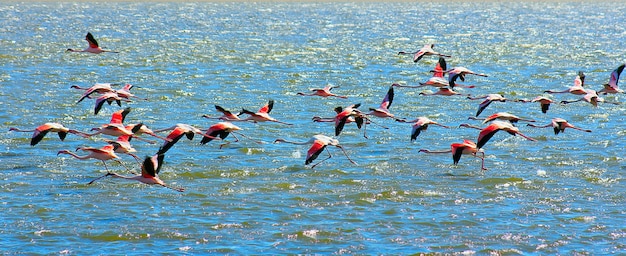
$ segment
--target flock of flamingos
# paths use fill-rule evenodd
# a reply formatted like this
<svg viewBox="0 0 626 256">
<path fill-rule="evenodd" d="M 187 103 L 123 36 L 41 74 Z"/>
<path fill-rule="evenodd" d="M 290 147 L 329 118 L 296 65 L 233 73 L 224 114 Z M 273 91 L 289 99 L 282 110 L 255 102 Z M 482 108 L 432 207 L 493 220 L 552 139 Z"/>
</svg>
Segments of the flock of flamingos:
<svg viewBox="0 0 626 256">
<path fill-rule="evenodd" d="M 93 180 L 89 184 L 108 176 L 139 181 L 146 184 L 157 184 L 181 192 L 185 189 L 168 186 L 158 176 L 166 152 L 183 137 L 193 139 L 194 135 L 201 136 L 201 145 L 214 140 L 222 141 L 221 147 L 230 143 L 225 140 L 230 134 L 238 141 L 237 135 L 247 138 L 233 122 L 275 122 L 291 126 L 270 116 L 274 103 L 272 99 L 255 112 L 244 109 L 235 114 L 215 104 L 215 109 L 223 115 L 217 117 L 206 115 L 202 117 L 221 120 L 204 131 L 187 124 L 177 124 L 166 129 L 152 130 L 143 124 L 124 124 L 125 117 L 130 113 L 131 108 L 124 108 L 113 113 L 109 122 L 91 130 L 92 134 L 67 128 L 61 124 L 50 122 L 37 127 L 33 130 L 24 130 L 12 127 L 9 131 L 33 132 L 30 145 L 35 146 L 49 133 L 57 133 L 60 139 L 64 140 L 68 133 L 87 138 L 100 134 L 116 137 L 116 140 L 105 140 L 108 144 L 100 148 L 90 147 L 80 147 L 76 149 L 89 153 L 81 156 L 70 150 L 60 150 L 58 154 L 67 154 L 78 159 L 96 159 L 103 162 L 108 173 Z M 433 87 L 438 90 L 433 93 L 419 93 L 426 96 L 436 95 L 443 96 L 463 95 L 472 100 L 482 100 L 473 119 L 482 120 L 486 127 L 479 127 L 467 124 L 461 126 L 480 130 L 476 142 L 465 139 L 461 142 L 451 144 L 449 150 L 437 151 L 422 149 L 418 152 L 451 154 L 455 166 L 463 154 L 470 155 L 481 159 L 481 170 L 485 170 L 483 146 L 500 130 L 514 136 L 518 135 L 528 140 L 536 140 L 521 133 L 516 125 L 519 121 L 528 122 L 527 126 L 541 128 L 552 127 L 556 135 L 568 128 L 591 132 L 573 125 L 561 118 L 555 118 L 547 125 L 535 125 L 533 120 L 523 119 L 512 114 L 504 112 L 495 113 L 485 118 L 477 118 L 492 102 L 503 102 L 508 99 L 499 94 L 490 94 L 480 97 L 474 97 L 454 91 L 455 87 L 474 87 L 457 83 L 465 80 L 467 75 L 473 75 L 487 77 L 487 75 L 474 72 L 464 67 L 455 67 L 448 70 L 445 58 L 452 57 L 433 50 L 434 44 L 428 44 L 414 52 L 399 52 L 398 55 L 410 55 L 415 63 L 427 56 L 435 56 L 440 59 L 432 71 L 433 75 L 430 79 L 415 86 L 392 84 L 378 107 L 365 111 L 359 110 L 360 104 L 334 108 L 336 116 L 325 118 L 317 116 L 313 117 L 313 122 L 333 122 L 335 127 L 335 137 L 318 134 L 303 143 L 277 138 L 275 144 L 280 142 L 307 145 L 311 145 L 307 153 L 305 165 L 312 164 L 325 149 L 328 157 L 312 165 L 312 168 L 332 157 L 326 147 L 331 146 L 338 147 L 351 163 L 356 164 L 348 155 L 336 137 L 340 135 L 346 124 L 355 123 L 358 129 L 363 129 L 363 136 L 367 137 L 365 131 L 368 124 L 382 125 L 376 123 L 372 118 L 392 118 L 399 122 L 412 123 L 412 130 L 410 136 L 411 141 L 416 140 L 420 133 L 432 125 L 449 128 L 426 117 L 419 117 L 414 120 L 396 118 L 390 110 L 394 97 L 394 89 L 401 87 Z M 619 77 L 626 64 L 622 64 L 611 73 L 608 83 L 598 92 L 584 86 L 585 75 L 581 70 L 574 80 L 574 84 L 564 91 L 549 90 L 544 92 L 549 94 L 560 93 L 578 95 L 579 99 L 570 101 L 560 101 L 561 104 L 583 101 L 596 106 L 600 103 L 620 104 L 606 101 L 598 95 L 607 94 L 625 93 L 618 87 Z M 114 103 L 121 107 L 122 103 L 141 98 L 131 93 L 132 85 L 128 84 L 119 89 L 114 89 L 115 84 L 97 83 L 87 89 L 76 85 L 71 87 L 84 91 L 77 104 L 86 99 L 95 99 L 94 113 L 96 116 L 106 103 L 110 105 Z M 124 166 L 117 154 L 127 154 L 133 156 L 141 166 L 141 173 L 137 174 L 127 169 L 136 176 L 125 176 L 109 171 L 105 161 L 114 160 Z M 164 141 L 157 153 L 142 160 L 134 154 L 136 150 L 130 144 L 132 139 L 156 143 L 141 137 L 144 133 Z M 97 54 L 107 52 L 118 53 L 100 48 L 92 33 L 85 35 L 89 45 L 85 50 L 68 49 L 67 52 L 81 52 Z M 307 93 L 299 93 L 297 95 L 348 98 L 333 93 L 331 85 L 324 88 L 314 89 Z M 546 113 L 553 102 L 549 97 L 538 96 L 531 100 L 515 100 L 522 102 L 534 102 L 539 104 L 543 113 Z M 170 131 L 166 138 L 157 134 L 166 131 Z"/>
</svg>

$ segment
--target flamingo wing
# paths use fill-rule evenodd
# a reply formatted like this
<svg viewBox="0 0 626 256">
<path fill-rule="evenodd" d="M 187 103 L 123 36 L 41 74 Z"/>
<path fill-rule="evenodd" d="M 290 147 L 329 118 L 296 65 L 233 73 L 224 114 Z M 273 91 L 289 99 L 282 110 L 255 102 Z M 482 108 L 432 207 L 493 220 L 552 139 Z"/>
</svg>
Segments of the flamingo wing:
<svg viewBox="0 0 626 256">
<path fill-rule="evenodd" d="M 122 110 L 117 111 L 113 113 L 111 119 L 110 123 L 115 123 L 122 124 L 124 120 L 127 115 L 131 110 L 131 108 L 129 107 Z"/>
<path fill-rule="evenodd" d="M 454 165 L 457 165 L 460 160 L 461 157 L 466 146 L 464 144 L 458 143 L 454 143 L 451 145 L 452 151 L 453 161 Z"/>
<path fill-rule="evenodd" d="M 273 108 L 274 102 L 274 100 L 269 100 L 268 104 L 267 104 L 261 108 L 260 108 L 258 112 L 263 113 L 267 113 L 269 114 Z"/>
<path fill-rule="evenodd" d="M 317 158 L 322 151 L 326 148 L 327 144 L 320 140 L 316 140 L 308 151 L 307 154 L 307 158 L 305 161 L 305 165 L 307 165 L 309 164 Z"/>
<path fill-rule="evenodd" d="M 393 101 L 394 95 L 394 90 L 393 86 L 391 86 L 388 91 L 385 97 L 381 103 L 380 107 L 384 109 L 388 109 L 391 105 Z"/>
<path fill-rule="evenodd" d="M 476 117 L 477 117 L 482 113 L 485 108 L 491 104 L 492 100 L 491 99 L 487 99 L 485 100 L 481 103 L 479 105 L 478 112 L 477 110 Z"/>
<path fill-rule="evenodd" d="M 617 90 L 618 88 L 618 84 L 620 76 L 622 72 L 626 66 L 626 64 L 622 64 L 611 73 L 610 81 L 609 81 L 608 85 L 612 88 Z"/>
<path fill-rule="evenodd" d="M 98 43 L 91 33 L 89 31 L 86 36 L 86 40 L 88 41 L 90 49 L 91 48 L 97 48 L 99 47 Z"/>
</svg>

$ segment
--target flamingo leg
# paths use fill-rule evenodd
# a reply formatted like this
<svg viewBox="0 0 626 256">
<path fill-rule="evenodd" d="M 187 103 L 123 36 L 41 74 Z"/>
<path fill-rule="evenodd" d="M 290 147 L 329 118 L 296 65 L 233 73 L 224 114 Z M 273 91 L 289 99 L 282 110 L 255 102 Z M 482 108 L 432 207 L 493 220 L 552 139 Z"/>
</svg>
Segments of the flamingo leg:
<svg viewBox="0 0 626 256">
<path fill-rule="evenodd" d="M 94 179 L 87 183 L 88 184 L 90 185 L 91 184 L 98 180 L 99 180 L 108 176 L 114 175 L 113 173 L 109 172 L 106 173 L 106 174 Z"/>
<path fill-rule="evenodd" d="M 319 162 L 311 166 L 311 168 L 313 168 L 325 161 L 331 158 L 333 156 L 329 153 L 331 152 L 327 149 L 324 150 L 328 153 L 329 156 L 326 159 L 322 160 Z"/>
<path fill-rule="evenodd" d="M 347 153 L 343 147 L 344 146 L 338 145 L 335 146 L 339 148 L 340 148 L 346 157 L 351 163 L 356 165 L 357 163 L 350 158 Z"/>
</svg>

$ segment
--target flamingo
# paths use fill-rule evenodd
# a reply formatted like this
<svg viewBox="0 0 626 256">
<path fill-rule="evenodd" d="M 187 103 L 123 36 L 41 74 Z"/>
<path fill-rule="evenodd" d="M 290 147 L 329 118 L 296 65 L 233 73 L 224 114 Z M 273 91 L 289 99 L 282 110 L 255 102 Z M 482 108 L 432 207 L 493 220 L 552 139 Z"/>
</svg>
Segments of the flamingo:
<svg viewBox="0 0 626 256">
<path fill-rule="evenodd" d="M 506 98 L 504 98 L 504 96 L 500 94 L 487 94 L 486 96 L 478 97 L 474 97 L 468 96 L 467 98 L 471 100 L 484 99 L 486 99 L 484 101 L 479 104 L 479 107 L 475 117 L 478 117 L 483 111 L 483 110 L 493 102 L 496 101 L 502 102 L 506 102 Z"/>
<path fill-rule="evenodd" d="M 56 132 L 61 140 L 62 141 L 64 140 L 68 133 L 75 134 L 85 138 L 89 137 L 88 135 L 82 132 L 64 127 L 61 123 L 54 123 L 45 123 L 39 126 L 32 130 L 23 130 L 18 128 L 12 127 L 9 128 L 9 131 L 26 132 L 33 132 L 30 144 L 31 146 L 35 146 L 37 144 L 50 132 Z"/>
<path fill-rule="evenodd" d="M 152 130 L 142 123 L 137 123 L 139 124 L 134 124 L 126 125 L 125 128 L 132 131 L 135 136 L 139 136 L 143 134 L 147 134 L 156 138 L 162 139 L 163 140 L 168 141 L 168 139 L 157 134 Z"/>
<path fill-rule="evenodd" d="M 126 99 L 134 98 L 143 100 L 147 100 L 149 99 L 139 97 L 130 92 L 131 89 L 138 86 L 134 86 L 131 84 L 125 84 L 123 88 L 120 89 L 115 91 L 118 95 L 120 97 Z"/>
<path fill-rule="evenodd" d="M 438 91 L 431 93 L 420 92 L 419 95 L 428 96 L 433 96 L 437 95 L 446 96 L 453 96 L 457 95 L 464 96 L 472 96 L 468 94 L 463 94 L 446 87 L 442 87 L 438 89 Z"/>
<path fill-rule="evenodd" d="M 512 123 L 516 123 L 520 121 L 531 122 L 535 122 L 535 120 L 528 119 L 524 119 L 514 115 L 507 112 L 498 112 L 484 119 L 482 119 L 483 123 L 487 123 L 494 120 L 498 119 L 500 120 L 504 120 L 508 121 Z M 482 120 L 479 118 L 473 117 L 469 117 L 468 119 L 478 120 Z"/>
<path fill-rule="evenodd" d="M 124 166 L 119 157 L 114 153 L 115 146 L 110 144 L 102 147 L 103 148 L 84 147 L 80 147 L 76 149 L 76 151 L 81 150 L 89 152 L 89 155 L 80 156 L 68 150 L 64 150 L 58 151 L 57 155 L 62 154 L 67 154 L 73 156 L 73 157 L 81 160 L 92 159 L 96 159 L 102 161 L 106 169 L 108 172 L 108 168 L 105 161 L 109 160 L 113 160 L 119 163 Z"/>
<path fill-rule="evenodd" d="M 114 85 L 118 85 L 117 84 L 105 83 L 97 83 L 92 86 L 88 88 L 84 88 L 77 85 L 73 85 L 69 88 L 79 89 L 85 91 L 81 97 L 76 103 L 77 104 L 79 103 L 86 98 L 90 98 L 93 93 L 103 94 L 108 93 L 112 93 L 116 91 L 110 86 Z"/>
<path fill-rule="evenodd" d="M 539 102 L 543 113 L 545 114 L 549 110 L 550 104 L 554 103 L 553 102 L 550 98 L 542 96 L 538 96 L 531 100 L 520 99 L 522 100 L 514 100 L 517 102 L 521 102 L 525 103 L 532 102 Z"/>
<path fill-rule="evenodd" d="M 619 66 L 619 67 L 612 71 L 609 82 L 608 83 L 603 85 L 605 87 L 599 91 L 597 92 L 600 93 L 606 94 L 611 93 L 624 93 L 624 90 L 620 89 L 618 85 L 620 76 L 622 72 L 626 66 L 626 64 L 623 64 Z"/>
<path fill-rule="evenodd" d="M 408 123 L 412 123 L 411 141 L 415 141 L 422 131 L 426 131 L 430 124 L 431 125 L 435 125 L 440 126 L 445 128 L 449 128 L 449 126 L 446 126 L 433 121 L 426 117 L 419 117 L 416 119 L 411 121 L 407 121 L 403 119 L 396 119 L 396 121 L 401 122 Z"/>
<path fill-rule="evenodd" d="M 484 161 L 485 155 L 483 150 L 478 148 L 474 142 L 470 140 L 464 139 L 463 143 L 451 143 L 451 150 L 441 151 L 432 151 L 425 149 L 421 149 L 417 152 L 432 153 L 436 154 L 441 153 L 452 153 L 454 165 L 457 165 L 460 159 L 463 154 L 468 154 L 481 159 L 481 170 L 488 170 L 484 166 Z M 478 152 L 482 153 L 482 157 L 477 155 Z"/>
<path fill-rule="evenodd" d="M 553 127 L 555 135 L 557 135 L 560 133 L 564 132 L 566 128 L 570 128 L 586 132 L 592 132 L 591 130 L 585 129 L 580 128 L 573 125 L 564 119 L 560 118 L 553 118 L 549 124 L 543 126 L 539 126 L 532 124 L 527 124 L 527 126 L 529 126 L 537 128 L 542 128 Z"/>
<path fill-rule="evenodd" d="M 406 52 L 402 51 L 398 52 L 398 55 L 413 55 L 413 62 L 417 62 L 425 56 L 432 55 L 437 55 L 441 57 L 452 57 L 449 55 L 445 55 L 440 53 L 433 50 L 434 44 L 426 44 L 419 50 L 415 52 Z"/>
<path fill-rule="evenodd" d="M 133 153 L 137 152 L 130 144 L 130 138 L 132 138 L 128 135 L 124 135 L 119 137 L 114 141 L 112 140 L 104 140 L 109 144 L 114 146 L 114 152 L 117 153 L 126 154 L 132 156 L 139 163 L 140 160 L 138 156 Z"/>
<path fill-rule="evenodd" d="M 391 105 L 393 101 L 394 97 L 394 87 L 392 84 L 389 89 L 383 100 L 378 108 L 370 108 L 370 113 L 366 114 L 368 115 L 372 115 L 378 117 L 384 118 L 388 117 L 393 118 L 394 116 L 393 114 L 389 112 L 389 108 Z"/>
<path fill-rule="evenodd" d="M 435 74 L 425 82 L 420 82 L 418 86 L 414 86 L 402 85 L 395 83 L 391 86 L 399 87 L 416 88 L 420 88 L 426 86 L 431 86 L 439 88 L 449 86 L 448 80 L 444 78 L 444 76 L 447 66 L 445 59 L 442 57 L 440 57 L 438 62 L 435 67 L 431 72 Z"/>
<path fill-rule="evenodd" d="M 217 119 L 225 121 L 241 121 L 240 117 L 238 116 L 242 114 L 241 112 L 236 114 L 235 114 L 230 111 L 229 111 L 218 105 L 214 105 L 215 109 L 223 114 L 222 116 L 218 117 L 217 118 L 206 115 L 204 115 L 201 117 L 212 119 Z"/>
<path fill-rule="evenodd" d="M 273 143 L 277 143 L 281 142 L 299 145 L 303 145 L 312 144 L 312 145 L 307 152 L 307 157 L 305 161 L 305 165 L 312 163 L 322 152 L 328 146 L 334 146 L 340 148 L 346 157 L 352 164 L 356 164 L 348 155 L 342 145 L 340 145 L 338 140 L 321 134 L 318 134 L 311 137 L 308 141 L 302 142 L 295 142 L 280 138 L 276 139 Z M 328 150 L 329 157 L 311 166 L 313 168 L 323 162 L 331 158 L 332 156 Z"/>
<path fill-rule="evenodd" d="M 331 93 L 332 88 L 337 88 L 340 86 L 336 86 L 328 85 L 323 88 L 317 88 L 311 89 L 309 90 L 313 92 L 309 94 L 306 94 L 301 92 L 297 93 L 297 95 L 306 96 L 312 96 L 331 97 L 335 97 L 345 99 L 349 98 L 346 96 L 337 95 L 333 93 Z"/>
<path fill-rule="evenodd" d="M 238 134 L 243 137 L 248 138 L 243 134 L 236 132 L 242 130 L 241 128 L 229 122 L 220 122 L 209 127 L 204 135 L 209 135 L 204 137 L 203 137 L 200 143 L 205 144 L 213 140 L 213 138 L 218 138 L 224 140 L 228 135 L 232 133 L 236 143 L 239 139 L 234 134 Z M 225 144 L 221 144 L 220 147 L 221 148 L 226 145 L 230 144 L 230 142 L 226 142 Z M 260 141 L 255 141 L 260 144 Z"/>
<path fill-rule="evenodd" d="M 116 104 L 121 107 L 121 101 L 131 102 L 129 101 L 131 100 L 124 98 L 120 97 L 116 92 L 110 93 L 112 92 L 106 93 L 105 93 L 100 96 L 96 99 L 94 110 L 94 115 L 97 115 L 106 101 L 109 105 L 113 102 L 114 102 L 118 103 Z"/>
<path fill-rule="evenodd" d="M 335 127 L 335 136 L 339 136 L 344 127 L 348 120 L 352 119 L 350 122 L 354 121 L 359 129 L 361 128 L 366 119 L 365 115 L 357 109 L 362 104 L 359 103 L 348 106 L 347 108 L 337 107 L 334 109 L 338 114 L 334 117 Z"/>
<path fill-rule="evenodd" d="M 129 177 L 120 175 L 112 172 L 108 172 L 104 175 L 89 182 L 88 184 L 91 184 L 97 180 L 108 176 L 112 176 L 112 177 L 138 181 L 145 184 L 154 185 L 160 185 L 167 188 L 180 192 L 184 192 L 186 190 L 183 188 L 175 188 L 168 185 L 161 180 L 158 175 L 163 164 L 164 154 L 157 154 L 151 157 L 146 157 L 141 167 L 141 175 Z"/>
<path fill-rule="evenodd" d="M 477 73 L 468 69 L 464 67 L 455 67 L 455 68 L 445 71 L 448 75 L 448 82 L 451 89 L 453 89 L 456 85 L 456 80 L 459 79 L 462 81 L 465 81 L 465 75 L 469 74 L 484 77 L 489 77 L 485 74 L 479 73 Z M 472 88 L 475 86 L 462 86 L 468 88 Z"/>
<path fill-rule="evenodd" d="M 74 52 L 85 52 L 97 54 L 105 52 L 118 53 L 120 52 L 114 51 L 104 50 L 101 48 L 96 40 L 90 32 L 88 32 L 86 36 L 85 40 L 87 40 L 89 44 L 88 48 L 84 49 L 85 50 L 68 49 L 65 51 Z"/>
<path fill-rule="evenodd" d="M 602 102 L 603 103 L 608 103 L 617 105 L 621 104 L 618 102 L 609 102 L 604 100 L 604 98 L 599 97 L 599 96 L 595 90 L 588 89 L 584 91 L 588 92 L 581 98 L 577 100 L 565 101 L 567 100 L 561 101 L 561 104 L 567 104 L 575 102 L 583 101 L 587 102 L 591 104 L 595 107 L 597 107 L 598 103 Z"/>
<path fill-rule="evenodd" d="M 269 114 L 273 108 L 274 101 L 273 100 L 269 100 L 268 104 L 267 104 L 260 108 L 258 112 L 253 112 L 245 109 L 241 109 L 243 114 L 247 114 L 250 115 L 246 118 L 241 120 L 244 121 L 263 122 L 269 121 L 288 125 L 294 125 L 289 123 L 288 123 L 277 120 L 269 115 Z"/>
<path fill-rule="evenodd" d="M 483 147 L 497 132 L 501 130 L 506 132 L 514 136 L 519 135 L 524 138 L 531 141 L 536 141 L 536 140 L 521 133 L 518 128 L 512 125 L 511 123 L 502 121 L 493 121 L 491 124 L 481 130 L 478 137 L 477 142 L 477 148 L 479 149 Z"/>
<path fill-rule="evenodd" d="M 583 72 L 581 71 L 580 70 L 574 81 L 574 85 L 571 86 L 564 90 L 560 91 L 552 90 L 547 90 L 543 92 L 553 94 L 562 93 L 569 93 L 577 95 L 584 95 L 588 93 L 584 87 L 584 80 L 585 76 Z"/>
<path fill-rule="evenodd" d="M 186 136 L 188 140 L 192 140 L 196 134 L 212 139 L 218 139 L 218 138 L 204 134 L 201 130 L 190 125 L 186 124 L 179 123 L 172 127 L 158 130 L 155 130 L 155 132 L 160 132 L 164 131 L 171 130 L 170 134 L 166 137 L 167 139 L 157 153 L 158 154 L 163 154 L 165 153 L 184 136 Z"/>
</svg>

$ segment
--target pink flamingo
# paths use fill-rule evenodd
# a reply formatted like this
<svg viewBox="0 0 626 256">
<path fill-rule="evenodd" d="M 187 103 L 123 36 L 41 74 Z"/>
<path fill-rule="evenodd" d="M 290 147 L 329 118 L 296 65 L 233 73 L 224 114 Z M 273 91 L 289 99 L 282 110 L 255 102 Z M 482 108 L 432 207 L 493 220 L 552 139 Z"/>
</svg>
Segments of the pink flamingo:
<svg viewBox="0 0 626 256">
<path fill-rule="evenodd" d="M 436 92 L 432 93 L 430 93 L 420 92 L 419 95 L 428 96 L 434 96 L 438 95 L 445 96 L 457 96 L 455 95 L 464 96 L 472 96 L 468 94 L 463 94 L 459 92 L 449 89 L 451 88 L 444 87 L 440 87 Z"/>
<path fill-rule="evenodd" d="M 621 103 L 617 102 L 609 102 L 600 97 L 595 90 L 588 89 L 584 91 L 588 92 L 581 98 L 577 100 L 566 101 L 566 100 L 561 101 L 561 104 L 567 104 L 575 102 L 583 101 L 587 102 L 591 104 L 595 107 L 597 107 L 598 103 L 608 103 L 616 105 L 618 105 Z"/>
<path fill-rule="evenodd" d="M 536 141 L 536 140 L 521 133 L 518 128 L 514 126 L 509 122 L 497 121 L 493 121 L 491 124 L 481 130 L 478 137 L 477 142 L 477 148 L 479 149 L 483 147 L 497 132 L 501 130 L 506 132 L 514 136 L 519 135 L 524 138 L 531 141 Z"/>
<path fill-rule="evenodd" d="M 82 132 L 64 127 L 62 124 L 56 123 L 45 123 L 32 130 L 22 130 L 18 128 L 12 127 L 9 128 L 9 131 L 26 132 L 33 132 L 30 144 L 31 146 L 35 146 L 37 144 L 50 132 L 55 132 L 57 133 L 62 142 L 66 137 L 68 133 L 75 134 L 85 138 L 89 137 L 88 135 Z"/>
<path fill-rule="evenodd" d="M 451 89 L 452 89 L 457 85 L 455 80 L 460 79 L 461 81 L 465 81 L 465 76 L 469 74 L 484 77 L 489 77 L 485 74 L 479 73 L 477 73 L 468 69 L 464 67 L 455 67 L 455 68 L 445 71 L 448 75 L 448 82 Z M 464 86 L 464 87 L 468 88 L 472 88 L 475 86 Z"/>
<path fill-rule="evenodd" d="M 516 123 L 520 121 L 531 122 L 535 122 L 535 120 L 528 119 L 524 119 L 517 116 L 509 113 L 507 112 L 498 112 L 484 119 L 474 117 L 470 117 L 467 119 L 478 120 L 483 120 L 483 123 L 487 123 L 497 119 L 502 120 L 508 121 L 512 123 Z"/>
<path fill-rule="evenodd" d="M 502 102 L 506 102 L 506 98 L 500 94 L 487 94 L 487 95 L 480 97 L 474 97 L 468 96 L 467 98 L 471 100 L 484 99 L 486 99 L 484 101 L 479 104 L 479 107 L 475 117 L 478 117 L 483 111 L 483 110 L 493 102 L 496 101 Z"/>
<path fill-rule="evenodd" d="M 192 140 L 195 134 L 212 139 L 220 139 L 215 137 L 204 134 L 201 130 L 190 125 L 186 124 L 179 123 L 172 127 L 158 130 L 155 130 L 155 132 L 160 132 L 164 131 L 171 130 L 170 134 L 166 137 L 167 139 L 161 147 L 157 153 L 158 154 L 163 154 L 165 153 L 184 136 L 186 136 L 188 140 Z"/>
<path fill-rule="evenodd" d="M 366 115 L 371 115 L 382 118 L 386 118 L 388 117 L 393 118 L 394 116 L 389 110 L 394 98 L 394 87 L 392 84 L 389 89 L 383 100 L 378 108 L 372 108 L 368 109 L 371 111 Z"/>
<path fill-rule="evenodd" d="M 111 176 L 115 178 L 119 178 L 131 180 L 135 180 L 145 184 L 154 185 L 159 185 L 179 192 L 183 192 L 186 190 L 183 188 L 175 188 L 168 185 L 161 180 L 158 176 L 158 174 L 163 165 L 164 154 L 157 154 L 151 157 L 146 157 L 141 167 L 141 175 L 129 177 L 120 175 L 116 173 L 111 172 L 107 172 L 105 175 L 95 179 L 87 184 L 91 184 L 97 180 L 109 176 Z"/>
<path fill-rule="evenodd" d="M 69 88 L 79 89 L 85 91 L 81 97 L 76 103 L 77 104 L 79 103 L 86 98 L 90 98 L 93 93 L 103 94 L 108 93 L 112 93 L 116 91 L 111 86 L 117 84 L 105 83 L 97 83 L 92 86 L 88 88 L 84 88 L 77 85 L 73 85 Z"/>
<path fill-rule="evenodd" d="M 104 50 L 101 48 L 96 40 L 90 32 L 88 32 L 85 39 L 89 44 L 88 48 L 84 49 L 85 50 L 68 49 L 65 51 L 74 52 L 85 52 L 97 54 L 105 52 L 118 53 L 120 53 L 115 51 Z"/>
<path fill-rule="evenodd" d="M 481 159 L 481 170 L 488 170 L 484 166 L 484 161 L 485 155 L 483 150 L 478 148 L 474 142 L 469 140 L 464 139 L 463 143 L 451 143 L 451 150 L 441 151 L 432 151 L 425 149 L 421 149 L 417 152 L 432 153 L 438 154 L 443 153 L 452 153 L 454 165 L 457 165 L 462 155 L 465 154 L 471 155 L 477 158 Z M 482 157 L 477 155 L 478 152 L 482 153 Z"/>
<path fill-rule="evenodd" d="M 554 103 L 553 102 L 550 98 L 542 96 L 538 96 L 531 100 L 522 99 L 520 100 L 514 100 L 517 102 L 521 102 L 525 103 L 532 102 L 539 102 L 540 104 L 541 109 L 544 114 L 549 110 L 550 104 Z"/>
<path fill-rule="evenodd" d="M 73 156 L 73 157 L 81 160 L 92 159 L 96 159 L 102 161 L 106 169 L 108 172 L 108 168 L 105 161 L 109 160 L 113 160 L 119 163 L 124 166 L 119 157 L 115 154 L 114 149 L 114 145 L 106 145 L 101 148 L 85 147 L 80 147 L 75 150 L 81 150 L 89 152 L 89 154 L 84 156 L 80 156 L 68 150 L 64 150 L 58 151 L 57 155 L 62 154 L 67 154 Z"/>
<path fill-rule="evenodd" d="M 445 128 L 449 128 L 449 126 L 446 126 L 433 121 L 426 117 L 419 117 L 416 119 L 411 121 L 407 121 L 403 119 L 396 119 L 396 121 L 401 122 L 408 123 L 412 123 L 411 141 L 415 141 L 422 131 L 426 131 L 430 124 L 431 125 L 435 125 L 440 126 Z"/>
<path fill-rule="evenodd" d="M 110 93 L 105 93 L 100 96 L 96 99 L 94 110 L 94 115 L 97 115 L 106 101 L 110 106 L 112 102 L 116 102 L 118 106 L 122 107 L 121 106 L 121 101 L 131 102 L 128 99 L 120 97 L 117 93 L 113 92 L 114 93 L 108 92 Z"/>
<path fill-rule="evenodd" d="M 437 55 L 441 57 L 452 57 L 449 55 L 445 55 L 440 53 L 433 50 L 434 44 L 426 44 L 419 50 L 415 52 L 403 52 L 405 51 L 398 52 L 398 55 L 413 55 L 413 62 L 417 62 L 425 56 L 433 55 Z"/>
<path fill-rule="evenodd" d="M 239 117 L 239 115 L 243 114 L 241 112 L 236 114 L 232 113 L 232 112 L 227 110 L 220 106 L 216 105 L 214 105 L 216 110 L 222 113 L 222 116 L 218 117 L 212 117 L 208 115 L 204 115 L 201 117 L 212 119 L 217 119 L 225 121 L 241 121 L 241 120 Z"/>
<path fill-rule="evenodd" d="M 564 119 L 560 118 L 553 118 L 549 124 L 543 126 L 539 126 L 532 124 L 527 124 L 527 126 L 529 126 L 537 128 L 542 128 L 553 127 L 555 135 L 557 135 L 560 133 L 564 132 L 566 128 L 570 128 L 586 132 L 592 132 L 591 130 L 585 129 L 580 128 L 573 125 Z"/>
<path fill-rule="evenodd" d="M 208 136 L 203 137 L 200 143 L 205 144 L 213 140 L 213 138 L 218 138 L 224 140 L 228 135 L 232 133 L 234 138 L 236 143 L 240 140 L 234 135 L 236 134 L 240 135 L 245 138 L 250 139 L 243 134 L 236 132 L 242 130 L 241 128 L 229 122 L 220 122 L 209 127 L 204 135 Z M 221 148 L 226 145 L 230 144 L 230 141 L 220 145 L 220 149 Z M 263 142 L 257 141 L 254 142 L 261 144 Z"/>
<path fill-rule="evenodd" d="M 273 100 L 269 100 L 268 104 L 267 104 L 260 108 L 258 112 L 253 112 L 245 109 L 241 109 L 243 114 L 247 114 L 250 115 L 246 118 L 241 120 L 244 121 L 263 122 L 269 121 L 270 122 L 274 122 L 289 125 L 294 125 L 289 123 L 288 123 L 277 120 L 269 115 L 269 114 L 273 108 L 274 101 Z"/>
<path fill-rule="evenodd" d="M 340 86 L 336 86 L 328 85 L 323 88 L 317 88 L 311 89 L 309 90 L 313 92 L 309 94 L 306 94 L 301 92 L 297 93 L 297 95 L 306 96 L 312 96 L 331 97 L 335 97 L 345 99 L 349 98 L 346 96 L 337 95 L 331 92 L 332 88 L 337 88 Z"/>
<path fill-rule="evenodd" d="M 312 145 L 307 152 L 307 157 L 305 161 L 305 165 L 312 163 L 324 150 L 328 146 L 334 146 L 340 148 L 346 157 L 351 163 L 356 164 L 348 155 L 342 145 L 340 145 L 338 140 L 321 134 L 315 135 L 307 141 L 303 142 L 298 142 L 290 141 L 280 138 L 276 139 L 274 143 L 278 143 L 281 142 L 299 145 L 303 145 L 312 144 Z M 327 151 L 329 157 L 311 166 L 313 168 L 323 162 L 331 158 L 332 156 L 328 150 Z"/>
<path fill-rule="evenodd" d="M 611 93 L 613 94 L 618 93 L 624 93 L 624 90 L 619 89 L 618 82 L 619 84 L 619 79 L 622 72 L 626 66 L 626 64 L 623 64 L 619 66 L 619 67 L 612 71 L 609 82 L 608 83 L 603 85 L 605 87 L 599 91 L 597 92 L 600 93 L 606 94 Z"/>
<path fill-rule="evenodd" d="M 106 139 L 104 140 L 109 144 L 114 146 L 114 152 L 117 153 L 126 154 L 132 156 L 139 163 L 140 160 L 138 156 L 133 153 L 138 152 L 132 147 L 130 143 L 130 139 L 131 137 L 127 135 L 123 135 L 123 136 L 118 137 L 115 141 Z"/>
</svg>

